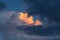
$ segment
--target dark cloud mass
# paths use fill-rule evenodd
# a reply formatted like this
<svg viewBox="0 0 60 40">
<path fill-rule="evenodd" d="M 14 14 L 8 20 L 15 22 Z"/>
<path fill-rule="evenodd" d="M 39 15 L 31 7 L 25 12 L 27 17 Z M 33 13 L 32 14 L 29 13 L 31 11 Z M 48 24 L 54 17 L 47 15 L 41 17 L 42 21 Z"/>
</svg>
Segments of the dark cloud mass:
<svg viewBox="0 0 60 40">
<path fill-rule="evenodd" d="M 44 29 L 43 27 L 37 26 L 36 27 L 32 26 L 31 27 L 27 26 L 22 23 L 21 24 L 23 25 L 20 25 L 21 20 L 20 22 L 18 19 L 18 17 L 19 13 L 14 11 L 10 11 L 8 12 L 3 12 L 0 17 L 0 30 L 1 32 L 4 36 L 4 40 L 55 40 L 53 39 L 58 40 L 60 39 L 60 36 L 58 36 L 59 34 L 58 35 L 59 31 L 57 30 L 55 31 L 56 28 L 58 29 L 57 27 L 55 28 L 53 24 L 53 27 L 51 24 L 50 27 L 46 27 L 49 29 Z M 58 31 L 58 33 L 56 32 Z M 57 25 L 57 24 L 56 23 L 56 25 Z M 18 29 L 18 27 L 19 27 L 19 28 Z M 39 31 L 38 32 L 38 30 L 39 30 Z M 36 35 L 37 34 L 39 35 Z M 44 37 L 44 35 L 45 35 L 45 36 Z M 47 37 L 47 35 L 48 35 L 48 36 Z M 59 29 L 59 30 L 60 30 L 60 29 Z"/>
<path fill-rule="evenodd" d="M 60 1 L 58 0 L 23 0 L 29 5 L 30 9 L 29 7 L 28 10 L 29 14 L 33 15 L 31 14 L 35 15 L 33 14 L 38 14 L 44 16 L 48 16 L 49 18 L 58 22 L 60 22 L 60 10 L 59 12 L 60 8 Z"/>
<path fill-rule="evenodd" d="M 6 8 L 6 6 L 5 2 L 1 1 L 0 2 L 0 10 L 4 10 L 2 9 Z"/>
</svg>

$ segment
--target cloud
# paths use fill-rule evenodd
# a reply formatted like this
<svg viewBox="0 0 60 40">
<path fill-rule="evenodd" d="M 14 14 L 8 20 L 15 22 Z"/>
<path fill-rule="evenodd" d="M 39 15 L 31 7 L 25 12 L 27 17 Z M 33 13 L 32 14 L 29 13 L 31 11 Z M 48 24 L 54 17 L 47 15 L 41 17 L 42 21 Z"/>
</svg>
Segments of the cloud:
<svg viewBox="0 0 60 40">
<path fill-rule="evenodd" d="M 27 32 L 20 30 L 20 31 L 15 27 L 20 26 L 20 23 L 22 21 L 19 21 L 18 18 L 19 13 L 14 11 L 8 11 L 10 12 L 5 12 L 1 13 L 0 20 L 0 25 L 1 29 L 0 27 L 1 31 L 5 37 L 6 40 L 10 39 L 11 40 L 55 40 L 53 39 L 59 40 L 60 38 L 60 36 L 56 35 L 57 36 L 41 36 L 29 35 L 25 33 Z M 24 25 L 21 25 L 27 27 L 23 24 L 25 23 L 21 23 L 22 24 Z"/>
<path fill-rule="evenodd" d="M 0 10 L 4 9 L 5 7 L 6 9 L 6 6 L 5 2 L 1 1 L 0 2 Z"/>
<path fill-rule="evenodd" d="M 47 16 L 52 20 L 54 20 L 60 23 L 60 10 L 59 12 L 60 8 L 60 4 L 59 6 L 60 2 L 59 0 L 54 1 L 50 0 L 24 0 L 25 2 L 26 3 L 27 3 L 30 8 L 28 8 L 29 15 L 30 13 L 31 15 L 34 14 L 32 15 L 39 14 L 37 15 Z M 58 2 L 58 3 L 57 4 L 57 2 Z M 32 5 L 31 6 L 31 4 L 32 4 Z"/>
<path fill-rule="evenodd" d="M 19 31 L 19 33 L 17 35 L 18 39 L 21 40 L 52 40 L 56 39 L 57 40 L 60 36 L 38 36 L 32 35 L 28 35 L 21 31 Z"/>
</svg>

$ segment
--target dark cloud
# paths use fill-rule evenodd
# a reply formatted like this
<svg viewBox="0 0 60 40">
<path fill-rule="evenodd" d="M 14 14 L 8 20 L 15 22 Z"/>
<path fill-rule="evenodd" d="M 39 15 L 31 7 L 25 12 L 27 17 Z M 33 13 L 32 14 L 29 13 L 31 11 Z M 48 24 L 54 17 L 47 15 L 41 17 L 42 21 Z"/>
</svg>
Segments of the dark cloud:
<svg viewBox="0 0 60 40">
<path fill-rule="evenodd" d="M 0 10 L 4 9 L 5 7 L 6 9 L 6 6 L 5 2 L 1 1 L 0 2 Z"/>
<path fill-rule="evenodd" d="M 57 30 L 56 31 L 54 29 L 58 29 L 59 30 L 59 28 L 56 27 L 56 28 L 54 27 L 55 25 L 54 26 L 50 25 L 50 27 L 47 27 L 47 29 L 43 29 L 43 27 L 37 26 L 35 28 L 34 26 L 29 27 L 21 23 L 22 25 L 20 26 L 20 23 L 21 21 L 18 20 L 17 17 L 20 14 L 18 12 L 15 12 L 15 11 L 4 12 L 0 15 L 0 30 L 4 36 L 4 37 L 6 40 L 53 40 L 56 39 L 56 40 L 59 40 L 60 39 L 60 36 L 58 36 L 58 34 L 56 34 Z M 45 34 L 49 36 L 42 36 L 42 35 L 45 35 Z M 35 33 L 38 34 L 38 35 L 34 35 Z M 30 34 L 28 34 L 28 31 Z M 33 33 L 33 35 L 31 35 Z M 17 27 L 19 27 L 17 28 Z M 59 31 L 58 32 L 59 33 Z M 48 34 L 48 33 L 50 33 Z M 19 29 L 20 28 L 20 29 Z M 39 31 L 38 30 L 39 30 Z M 53 33 L 52 33 L 53 32 Z M 52 33 L 52 34 L 51 33 Z M 40 35 L 39 35 L 40 34 Z"/>
<path fill-rule="evenodd" d="M 29 6 L 30 8 L 28 10 L 29 14 L 32 14 L 30 15 L 34 14 L 33 15 L 36 14 L 44 16 L 48 16 L 50 19 L 60 22 L 60 10 L 59 12 L 60 8 L 60 4 L 59 6 L 60 2 L 59 0 L 24 0 Z M 31 6 L 31 4 L 32 4 L 32 5 Z"/>
</svg>

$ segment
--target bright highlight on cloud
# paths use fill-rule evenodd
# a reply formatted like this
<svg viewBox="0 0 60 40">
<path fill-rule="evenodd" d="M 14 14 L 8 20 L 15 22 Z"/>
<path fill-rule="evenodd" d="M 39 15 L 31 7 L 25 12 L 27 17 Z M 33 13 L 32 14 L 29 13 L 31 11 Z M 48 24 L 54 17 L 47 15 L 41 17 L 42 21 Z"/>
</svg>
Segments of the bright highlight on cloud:
<svg viewBox="0 0 60 40">
<path fill-rule="evenodd" d="M 39 21 L 41 20 L 38 20 L 34 21 L 33 16 L 29 16 L 28 13 L 26 13 L 20 12 L 19 15 L 20 22 L 21 21 L 24 23 L 26 23 L 26 25 L 33 25 L 36 26 L 41 25 L 43 24 Z"/>
</svg>

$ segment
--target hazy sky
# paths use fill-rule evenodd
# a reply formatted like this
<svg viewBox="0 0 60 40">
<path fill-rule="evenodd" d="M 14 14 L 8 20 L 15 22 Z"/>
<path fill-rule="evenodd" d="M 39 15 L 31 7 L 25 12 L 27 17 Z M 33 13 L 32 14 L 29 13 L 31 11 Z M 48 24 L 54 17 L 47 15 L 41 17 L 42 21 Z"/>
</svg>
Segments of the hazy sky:
<svg viewBox="0 0 60 40">
<path fill-rule="evenodd" d="M 7 8 L 4 10 L 7 10 L 10 11 L 8 10 L 13 11 L 11 10 L 16 11 L 22 11 L 26 10 L 27 5 L 21 0 L 0 0 L 0 1 L 4 1 L 7 5 Z"/>
</svg>

